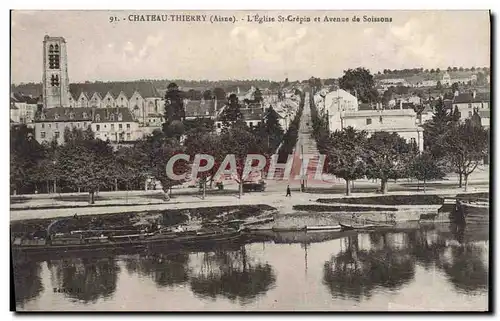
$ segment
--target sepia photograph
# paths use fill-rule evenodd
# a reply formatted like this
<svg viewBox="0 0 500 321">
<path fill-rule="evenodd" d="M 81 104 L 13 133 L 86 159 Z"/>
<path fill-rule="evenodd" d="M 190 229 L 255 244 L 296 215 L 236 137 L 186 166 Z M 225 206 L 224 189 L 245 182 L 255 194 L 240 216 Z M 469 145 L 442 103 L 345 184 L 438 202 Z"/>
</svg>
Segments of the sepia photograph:
<svg viewBox="0 0 500 321">
<path fill-rule="evenodd" d="M 489 10 L 366 11 L 288 10 L 10 10 L 10 238 L 11 310 L 17 312 L 52 311 L 269 312 L 374 312 L 491 311 L 490 241 L 491 113 L 491 62 L 492 16 Z"/>
</svg>

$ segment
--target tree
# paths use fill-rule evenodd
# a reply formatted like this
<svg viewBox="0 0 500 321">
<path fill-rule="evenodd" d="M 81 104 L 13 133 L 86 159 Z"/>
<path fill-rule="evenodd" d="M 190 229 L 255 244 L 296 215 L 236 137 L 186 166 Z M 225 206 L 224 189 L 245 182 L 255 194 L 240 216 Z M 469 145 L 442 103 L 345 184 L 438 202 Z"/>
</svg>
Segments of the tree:
<svg viewBox="0 0 500 321">
<path fill-rule="evenodd" d="M 327 172 L 344 179 L 346 183 L 346 195 L 350 195 L 350 190 L 351 186 L 350 182 L 365 176 L 366 165 L 363 158 L 367 141 L 367 133 L 363 131 L 357 131 L 351 127 L 347 127 L 341 131 L 335 131 L 331 136 L 328 151 L 326 156 L 328 160 L 327 167 Z"/>
<path fill-rule="evenodd" d="M 453 71 L 455 72 L 459 70 L 458 69 L 457 67 L 453 67 Z"/>
<path fill-rule="evenodd" d="M 343 77 L 339 81 L 339 87 L 345 90 L 350 91 L 357 96 L 359 100 L 365 103 L 375 102 L 378 98 L 378 93 L 375 88 L 374 80 L 369 70 L 361 67 L 354 69 L 349 69 L 345 71 Z"/>
<path fill-rule="evenodd" d="M 141 186 L 150 177 L 151 173 L 149 165 L 149 157 L 143 149 L 133 146 L 135 147 L 121 147 L 116 151 L 115 156 L 116 165 L 115 170 L 117 182 L 120 182 L 124 184 L 127 191 L 135 186 Z"/>
<path fill-rule="evenodd" d="M 441 81 L 438 80 L 436 85 L 436 89 L 438 90 L 442 90 L 443 87 L 442 86 Z"/>
<path fill-rule="evenodd" d="M 430 71 L 430 73 L 434 73 L 436 71 L 432 68 Z"/>
<path fill-rule="evenodd" d="M 433 157 L 437 159 L 441 159 L 445 155 L 443 147 L 443 138 L 446 131 L 449 127 L 448 126 L 452 119 L 449 111 L 445 108 L 444 103 L 440 98 L 436 103 L 434 107 L 434 113 L 432 119 L 427 122 L 423 125 L 424 129 L 424 147 L 432 153 Z"/>
<path fill-rule="evenodd" d="M 196 118 L 194 119 L 185 119 L 183 122 L 184 134 L 188 135 L 191 133 L 197 132 L 206 133 L 212 132 L 215 128 L 215 124 L 213 119 L 209 118 Z"/>
<path fill-rule="evenodd" d="M 226 127 L 230 126 L 231 123 L 237 122 L 243 119 L 243 115 L 241 111 L 241 107 L 238 98 L 235 94 L 231 94 L 229 97 L 228 105 L 225 107 L 220 116 L 220 120 L 224 122 L 225 126 Z"/>
<path fill-rule="evenodd" d="M 197 177 L 191 177 L 191 179 L 199 179 L 202 184 L 203 194 L 203 199 L 205 199 L 206 193 L 206 184 L 208 179 L 213 177 L 217 171 L 225 156 L 223 153 L 224 147 L 220 136 L 214 133 L 192 132 L 186 139 L 184 143 L 188 155 L 194 160 L 194 157 L 198 154 L 206 154 L 214 157 L 214 165 L 210 171 L 200 172 L 198 173 Z M 203 160 L 200 166 L 205 166 L 207 161 Z"/>
<path fill-rule="evenodd" d="M 459 86 L 457 82 L 454 82 L 451 86 L 451 90 L 453 93 L 453 94 L 458 91 L 459 91 Z"/>
<path fill-rule="evenodd" d="M 259 103 L 261 103 L 263 101 L 263 97 L 262 93 L 259 88 L 256 88 L 254 94 L 254 102 Z"/>
<path fill-rule="evenodd" d="M 36 188 L 36 174 L 38 162 L 44 158 L 45 152 L 42 145 L 39 144 L 34 138 L 33 130 L 24 125 L 19 126 L 11 127 L 10 134 L 10 182 L 11 192 L 16 193 L 25 191 L 32 193 Z"/>
<path fill-rule="evenodd" d="M 436 68 L 436 71 L 434 72 L 439 73 L 441 72 L 440 68 Z"/>
<path fill-rule="evenodd" d="M 458 111 L 458 106 L 455 106 L 454 110 L 451 116 L 451 120 L 452 122 L 456 122 L 460 121 L 461 117 L 461 114 L 459 110 Z"/>
<path fill-rule="evenodd" d="M 264 116 L 264 121 L 259 124 L 255 129 L 255 134 L 259 136 L 266 145 L 267 146 L 266 151 L 271 154 L 275 152 L 281 141 L 283 139 L 284 131 L 279 122 L 279 115 L 272 106 L 269 106 Z"/>
<path fill-rule="evenodd" d="M 426 182 L 430 180 L 437 179 L 441 179 L 446 175 L 440 166 L 439 162 L 435 159 L 430 152 L 426 151 L 421 154 L 415 157 L 412 161 L 410 165 L 410 175 L 420 181 L 423 181 L 423 185 L 424 193 L 426 190 Z"/>
<path fill-rule="evenodd" d="M 202 95 L 203 99 L 206 100 L 210 100 L 214 98 L 214 97 L 211 91 L 209 90 L 205 90 Z"/>
<path fill-rule="evenodd" d="M 363 156 L 365 160 L 367 169 L 367 178 L 381 179 L 381 192 L 385 194 L 387 191 L 387 183 L 389 179 L 396 179 L 401 177 L 407 167 L 405 163 L 406 158 L 405 155 L 409 153 L 410 149 L 405 140 L 396 133 L 390 133 L 381 131 L 383 132 L 375 132 L 372 136 L 368 138 L 366 152 Z"/>
<path fill-rule="evenodd" d="M 448 72 L 451 72 L 452 71 L 452 67 L 449 66 L 447 69 Z"/>
<path fill-rule="evenodd" d="M 284 88 L 285 88 L 289 86 L 289 82 L 288 78 L 285 78 L 284 83 Z"/>
<path fill-rule="evenodd" d="M 459 67 L 458 71 L 462 72 L 463 70 L 464 72 L 464 68 L 463 67 Z"/>
<path fill-rule="evenodd" d="M 170 83 L 167 88 L 167 91 L 165 95 L 165 122 L 163 125 L 163 130 L 164 134 L 168 137 L 176 137 L 178 140 L 183 133 L 182 121 L 185 117 L 185 113 L 183 99 L 183 95 L 176 83 Z"/>
<path fill-rule="evenodd" d="M 227 100 L 226 93 L 223 88 L 217 87 L 213 89 L 213 94 L 216 99 L 220 101 L 225 101 Z"/>
<path fill-rule="evenodd" d="M 261 142 L 244 126 L 239 125 L 224 129 L 220 137 L 220 138 L 223 143 L 223 149 L 224 155 L 234 155 L 236 162 L 236 169 L 231 169 L 236 171 L 237 174 L 235 180 L 239 186 L 239 195 L 241 199 L 243 191 L 243 185 L 245 177 L 243 172 L 247 155 L 250 154 L 262 154 L 263 150 Z M 223 169 L 227 170 L 230 169 L 229 166 Z"/>
<path fill-rule="evenodd" d="M 474 72 L 476 69 L 474 66 L 473 67 L 472 66 L 470 70 Z"/>
<path fill-rule="evenodd" d="M 203 96 L 203 95 L 200 91 L 192 89 L 190 89 L 186 94 L 187 98 L 191 100 L 201 100 Z"/>
<path fill-rule="evenodd" d="M 168 192 L 172 187 L 183 183 L 183 180 L 174 180 L 169 177 L 166 172 L 166 166 L 169 159 L 175 155 L 184 152 L 184 148 L 180 145 L 179 140 L 166 136 L 162 131 L 154 131 L 153 133 L 138 143 L 145 153 L 149 156 L 148 163 L 152 176 L 156 179 L 160 181 L 164 193 L 165 200 L 169 200 Z M 175 175 L 179 175 L 186 173 L 189 169 L 188 163 L 182 159 L 175 162 L 173 169 Z"/>
<path fill-rule="evenodd" d="M 486 75 L 482 72 L 478 72 L 477 75 L 477 83 L 479 86 L 483 86 L 487 84 L 487 79 Z"/>
<path fill-rule="evenodd" d="M 467 190 L 468 179 L 469 175 L 473 172 L 488 153 L 488 134 L 486 130 L 469 119 L 468 119 L 463 123 L 456 123 L 451 125 L 444 138 L 444 150 L 445 148 L 447 158 L 454 169 L 455 173 L 459 174 L 459 187 L 462 188 L 462 178 L 465 184 L 465 190 Z"/>
<path fill-rule="evenodd" d="M 56 166 L 62 177 L 68 182 L 76 188 L 82 188 L 89 193 L 89 204 L 95 203 L 94 194 L 102 187 L 112 186 L 112 182 L 114 163 L 113 151 L 109 143 L 95 138 L 90 127 L 84 131 L 80 129 L 73 128 L 73 130 L 66 129 L 65 134 L 65 144 L 59 147 L 56 158 Z"/>
</svg>

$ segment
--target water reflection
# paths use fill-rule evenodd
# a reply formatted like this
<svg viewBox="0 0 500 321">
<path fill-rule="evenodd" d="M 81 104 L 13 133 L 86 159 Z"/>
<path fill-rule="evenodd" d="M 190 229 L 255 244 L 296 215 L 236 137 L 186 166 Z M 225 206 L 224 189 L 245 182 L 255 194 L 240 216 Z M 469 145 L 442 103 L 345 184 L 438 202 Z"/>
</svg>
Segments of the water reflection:
<svg viewBox="0 0 500 321">
<path fill-rule="evenodd" d="M 226 297 L 232 301 L 239 299 L 240 303 L 245 305 L 266 292 L 274 285 L 276 278 L 272 267 L 268 264 L 252 263 L 246 252 L 245 246 L 242 246 L 240 250 L 227 252 L 219 251 L 203 253 L 202 258 L 202 263 L 198 271 L 193 271 L 190 281 L 191 290 L 196 294 L 202 297 L 215 299 L 218 296 Z"/>
<path fill-rule="evenodd" d="M 165 254 L 148 254 L 125 257 L 124 260 L 126 269 L 130 273 L 136 273 L 150 277 L 159 287 L 171 287 L 178 284 L 182 284 L 188 281 L 189 273 L 188 265 L 189 261 L 189 255 L 186 253 L 169 253 Z"/>
<path fill-rule="evenodd" d="M 352 236 L 345 239 L 346 245 L 346 249 L 334 256 L 324 264 L 324 282 L 334 296 L 337 296 L 359 300 L 364 297 L 370 297 L 373 291 L 377 287 L 382 287 L 394 290 L 413 279 L 415 272 L 414 258 L 407 251 L 393 247 L 395 243 L 388 240 L 389 235 L 387 233 L 379 235 L 372 235 L 370 240 L 372 247 L 369 249 L 361 249 L 359 246 L 359 235 Z"/>
<path fill-rule="evenodd" d="M 314 243 L 302 237 L 288 244 L 266 243 L 264 247 L 257 244 L 237 245 L 210 251 L 146 253 L 106 257 L 107 252 L 95 258 L 72 257 L 54 260 L 45 258 L 45 262 L 14 261 L 14 282 L 17 306 L 21 308 L 38 309 L 64 308 L 77 306 L 91 309 L 116 305 L 130 297 L 130 289 L 147 298 L 142 302 L 127 303 L 171 309 L 191 309 L 206 306 L 225 309 L 282 308 L 315 306 L 326 309 L 347 306 L 380 309 L 378 297 L 404 301 L 401 296 L 417 296 L 429 284 L 419 285 L 423 278 L 433 278 L 440 288 L 427 292 L 431 301 L 449 295 L 451 309 L 464 303 L 471 307 L 482 306 L 488 290 L 488 246 L 487 233 L 480 232 L 480 241 L 472 237 L 470 230 L 462 230 L 446 225 L 424 229 L 407 230 L 403 232 L 337 233 L 336 238 Z M 300 273 L 302 258 L 296 255 L 304 255 L 306 274 Z M 107 306 L 101 302 L 105 298 Z M 340 297 L 342 304 L 337 306 Z M 303 243 L 303 250 L 298 243 Z"/>
<path fill-rule="evenodd" d="M 451 260 L 448 260 L 442 264 L 442 266 L 452 284 L 458 289 L 467 293 L 488 289 L 488 268 L 485 263 L 483 256 L 484 252 L 484 248 L 473 244 L 468 244 L 461 246 L 453 246 L 451 249 Z"/>
<path fill-rule="evenodd" d="M 85 302 L 85 303 L 94 302 L 101 298 L 108 298 L 116 291 L 117 277 L 120 270 L 116 263 L 115 258 L 68 258 L 68 259 L 48 261 L 48 266 L 52 276 L 54 291 L 62 293 L 67 297 Z"/>
<path fill-rule="evenodd" d="M 413 279 L 415 274 L 415 265 L 418 264 L 428 270 L 435 268 L 444 271 L 450 281 L 458 290 L 466 292 L 487 290 L 488 286 L 487 245 L 482 247 L 474 243 L 464 243 L 463 230 L 451 225 L 444 235 L 437 230 L 424 229 L 408 231 L 402 235 L 402 242 L 398 241 L 397 234 L 375 232 L 368 235 L 370 245 L 369 249 L 359 247 L 359 239 L 363 234 L 346 238 L 344 249 L 334 256 L 324 264 L 324 271 L 323 282 L 334 296 L 359 300 L 370 297 L 376 287 L 386 288 L 392 290 L 396 290 Z M 451 231 L 455 244 L 448 244 L 445 235 Z"/>
<path fill-rule="evenodd" d="M 420 230 L 416 230 L 406 233 L 406 246 L 410 249 L 410 253 L 415 256 L 416 261 L 427 270 L 431 269 L 434 265 L 442 266 L 442 262 L 445 251 L 447 247 L 446 239 L 440 235 L 436 231 Z"/>
<path fill-rule="evenodd" d="M 40 263 L 27 261 L 14 261 L 13 264 L 14 288 L 15 292 L 16 304 L 22 306 L 29 301 L 39 296 L 43 290 L 43 286 L 42 281 L 40 275 L 41 268 Z"/>
</svg>

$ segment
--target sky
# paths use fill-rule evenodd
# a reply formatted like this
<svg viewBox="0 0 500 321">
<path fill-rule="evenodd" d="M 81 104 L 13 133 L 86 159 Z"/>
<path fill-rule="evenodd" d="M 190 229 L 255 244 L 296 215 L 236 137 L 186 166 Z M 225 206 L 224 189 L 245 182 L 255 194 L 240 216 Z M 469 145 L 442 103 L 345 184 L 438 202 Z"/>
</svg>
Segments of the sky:
<svg viewBox="0 0 500 321">
<path fill-rule="evenodd" d="M 487 11 L 289 11 L 220 11 L 178 12 L 170 11 L 89 11 L 13 11 L 11 17 L 11 79 L 13 83 L 28 82 L 40 82 L 42 77 L 42 44 L 44 36 L 61 36 L 66 39 L 70 82 L 152 79 L 220 80 L 227 79 L 241 79 L 302 80 L 313 76 L 323 78 L 340 77 L 347 68 L 365 67 L 374 72 L 385 69 L 468 67 L 484 67 L 490 65 L 490 17 Z M 129 15 L 163 14 L 207 15 L 207 19 L 216 14 L 236 17 L 236 23 L 184 22 L 132 22 L 127 20 Z M 286 22 L 248 22 L 247 15 L 273 16 L 277 21 L 278 16 L 309 17 L 310 23 Z M 361 22 L 323 22 L 324 17 L 361 17 Z M 365 15 L 369 17 L 390 17 L 393 22 L 362 22 Z M 125 20 L 110 23 L 110 16 Z M 314 17 L 318 17 L 323 21 L 313 22 Z"/>
</svg>

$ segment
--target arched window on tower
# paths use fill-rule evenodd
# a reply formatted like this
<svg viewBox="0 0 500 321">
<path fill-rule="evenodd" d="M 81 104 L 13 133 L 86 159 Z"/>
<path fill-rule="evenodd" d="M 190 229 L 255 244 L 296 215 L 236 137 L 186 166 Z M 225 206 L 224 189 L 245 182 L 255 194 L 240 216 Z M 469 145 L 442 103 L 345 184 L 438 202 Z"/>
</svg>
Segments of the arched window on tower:
<svg viewBox="0 0 500 321">
<path fill-rule="evenodd" d="M 52 69 L 59 69 L 60 67 L 60 54 L 59 47 L 57 44 L 54 46 L 51 44 L 49 47 L 49 68 Z"/>
<path fill-rule="evenodd" d="M 51 86 L 56 87 L 60 86 L 59 85 L 59 79 L 58 75 L 51 75 Z"/>
</svg>

